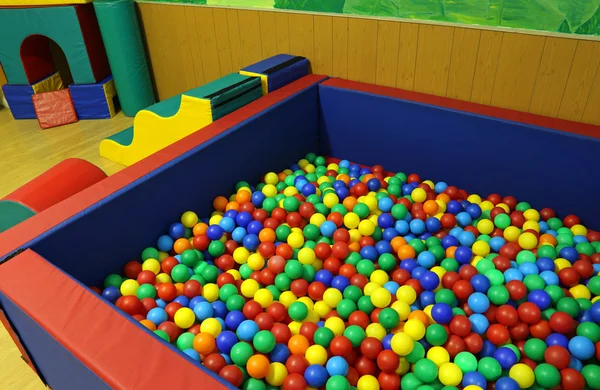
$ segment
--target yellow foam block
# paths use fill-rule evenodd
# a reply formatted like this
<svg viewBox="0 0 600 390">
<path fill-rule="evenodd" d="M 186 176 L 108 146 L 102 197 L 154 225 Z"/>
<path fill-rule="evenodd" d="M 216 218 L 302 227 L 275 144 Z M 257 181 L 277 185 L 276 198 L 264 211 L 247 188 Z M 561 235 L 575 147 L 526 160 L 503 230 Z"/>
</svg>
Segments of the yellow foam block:
<svg viewBox="0 0 600 390">
<path fill-rule="evenodd" d="M 37 94 L 59 90 L 64 89 L 64 84 L 59 72 L 56 73 L 37 83 L 32 85 L 35 94 Z"/>
<path fill-rule="evenodd" d="M 210 100 L 182 95 L 179 111 L 173 116 L 164 118 L 148 110 L 139 111 L 134 120 L 134 132 L 133 139 L 130 145 L 122 145 L 110 139 L 104 139 L 100 144 L 100 155 L 125 166 L 129 166 L 198 130 L 213 122 Z"/>
<path fill-rule="evenodd" d="M 114 103 L 114 98 L 117 94 L 114 79 L 111 79 L 109 82 L 103 85 L 104 92 L 111 117 L 113 117 L 116 115 L 116 111 Z"/>
<path fill-rule="evenodd" d="M 251 77 L 260 77 L 261 81 L 262 93 L 263 96 L 266 96 L 268 93 L 268 77 L 267 75 L 251 72 L 241 70 L 240 69 L 239 74 Z"/>
<path fill-rule="evenodd" d="M 93 2 L 95 0 L 0 0 L 0 6 L 25 6 L 40 5 L 44 6 L 61 5 L 81 4 L 85 4 Z"/>
</svg>

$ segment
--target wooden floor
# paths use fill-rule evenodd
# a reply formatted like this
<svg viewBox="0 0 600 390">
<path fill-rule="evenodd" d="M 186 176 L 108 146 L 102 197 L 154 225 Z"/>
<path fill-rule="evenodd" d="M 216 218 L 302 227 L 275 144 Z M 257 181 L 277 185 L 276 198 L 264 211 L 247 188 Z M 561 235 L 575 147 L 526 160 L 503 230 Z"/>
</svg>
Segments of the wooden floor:
<svg viewBox="0 0 600 390">
<path fill-rule="evenodd" d="M 93 163 L 110 175 L 125 167 L 100 157 L 98 150 L 100 140 L 130 126 L 134 120 L 120 113 L 113 119 L 105 120 L 81 121 L 75 124 L 41 131 L 36 120 L 13 120 L 8 109 L 0 109 L 0 199 L 66 158 L 75 157 L 82 158 Z M 37 376 L 21 358 L 20 353 L 0 322 L 0 390 L 37 390 L 46 388 Z"/>
</svg>

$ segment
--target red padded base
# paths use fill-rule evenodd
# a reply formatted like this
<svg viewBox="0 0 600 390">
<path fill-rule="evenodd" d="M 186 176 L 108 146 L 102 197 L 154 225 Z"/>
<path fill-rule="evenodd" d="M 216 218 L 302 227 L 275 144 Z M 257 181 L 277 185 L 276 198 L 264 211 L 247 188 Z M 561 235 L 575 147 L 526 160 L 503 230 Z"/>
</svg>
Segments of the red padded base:
<svg viewBox="0 0 600 390">
<path fill-rule="evenodd" d="M 39 124 L 42 129 L 47 129 L 77 122 L 78 118 L 75 109 L 70 93 L 67 88 L 62 90 L 54 91 L 43 93 L 33 95 L 32 100 Z"/>
</svg>

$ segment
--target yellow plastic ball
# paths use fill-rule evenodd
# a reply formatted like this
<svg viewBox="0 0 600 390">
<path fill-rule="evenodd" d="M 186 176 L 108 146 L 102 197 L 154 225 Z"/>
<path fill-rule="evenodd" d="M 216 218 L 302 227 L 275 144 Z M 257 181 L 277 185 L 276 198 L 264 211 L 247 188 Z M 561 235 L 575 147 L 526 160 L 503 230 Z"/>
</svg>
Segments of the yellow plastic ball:
<svg viewBox="0 0 600 390">
<path fill-rule="evenodd" d="M 304 243 L 304 237 L 301 233 L 293 232 L 287 237 L 287 242 L 293 249 L 297 249 L 301 248 Z"/>
<path fill-rule="evenodd" d="M 362 234 L 357 230 L 359 229 L 351 229 L 350 231 L 349 229 L 350 241 L 353 242 L 357 242 L 362 238 Z"/>
<path fill-rule="evenodd" d="M 423 202 L 427 199 L 427 194 L 425 190 L 417 187 L 411 193 L 411 197 L 414 202 L 422 203 Z"/>
<path fill-rule="evenodd" d="M 409 371 L 410 367 L 410 363 L 406 358 L 402 357 L 401 356 L 398 368 L 396 369 L 396 373 L 400 375 L 404 375 L 405 374 Z"/>
<path fill-rule="evenodd" d="M 194 323 L 196 318 L 194 312 L 190 309 L 186 307 L 182 307 L 176 311 L 174 317 L 174 321 L 177 326 L 182 329 L 187 329 L 191 327 Z"/>
<path fill-rule="evenodd" d="M 381 324 L 377 323 L 370 323 L 365 330 L 367 337 L 373 337 L 381 341 L 386 335 L 387 333 L 385 329 Z"/>
<path fill-rule="evenodd" d="M 222 330 L 221 324 L 220 323 L 217 319 L 213 318 L 208 318 L 203 321 L 200 326 L 200 331 L 204 333 L 208 333 L 212 335 L 212 336 L 216 338 Z"/>
<path fill-rule="evenodd" d="M 293 196 L 299 193 L 299 192 L 295 187 L 289 186 L 291 187 L 286 187 L 282 193 L 288 197 L 289 197 Z"/>
<path fill-rule="evenodd" d="M 308 165 L 310 162 L 306 159 L 301 159 L 300 161 L 299 159 L 298 166 L 303 169 L 304 169 L 304 167 Z"/>
<path fill-rule="evenodd" d="M 329 329 L 337 336 L 342 335 L 345 329 L 345 325 L 343 320 L 341 318 L 337 317 L 329 317 L 325 322 L 324 326 Z"/>
<path fill-rule="evenodd" d="M 585 286 L 581 284 L 579 284 L 569 289 L 569 291 L 575 299 L 584 298 L 582 299 L 590 300 L 591 298 L 591 293 L 589 289 Z"/>
<path fill-rule="evenodd" d="M 271 385 L 277 387 L 282 386 L 284 381 L 288 375 L 287 367 L 282 363 L 278 362 L 275 362 L 270 364 L 268 373 L 266 377 L 266 381 Z"/>
<path fill-rule="evenodd" d="M 487 256 L 490 252 L 490 248 L 489 244 L 485 241 L 481 240 L 477 240 L 473 245 L 472 248 L 472 252 L 476 255 L 484 257 Z"/>
<path fill-rule="evenodd" d="M 463 375 L 462 371 L 459 366 L 454 363 L 447 362 L 443 364 L 439 369 L 439 379 L 442 384 L 448 386 L 456 386 L 461 383 Z"/>
<path fill-rule="evenodd" d="M 197 214 L 191 211 L 186 211 L 188 212 L 183 213 L 181 217 L 181 223 L 187 228 L 193 228 L 198 222 L 198 218 Z"/>
<path fill-rule="evenodd" d="M 358 227 L 358 231 L 364 236 L 369 236 L 373 234 L 375 230 L 375 225 L 372 221 L 368 220 L 364 220 L 359 223 Z"/>
<path fill-rule="evenodd" d="M 298 302 L 301 302 L 305 304 L 309 310 L 313 310 L 314 308 L 314 302 L 310 297 L 304 296 L 297 299 Z"/>
<path fill-rule="evenodd" d="M 260 288 L 259 284 L 256 280 L 252 279 L 247 279 L 242 282 L 242 283 L 240 287 L 240 290 L 243 296 L 247 298 L 253 298 L 254 296 Z"/>
<path fill-rule="evenodd" d="M 391 346 L 393 351 L 400 356 L 405 356 L 409 354 L 413 350 L 414 346 L 414 339 L 407 334 L 403 332 L 395 333 L 391 340 Z"/>
<path fill-rule="evenodd" d="M 169 257 L 169 253 L 161 251 L 159 251 L 158 261 L 161 263 L 162 263 L 162 261 L 168 257 Z"/>
<path fill-rule="evenodd" d="M 360 218 L 356 213 L 352 212 L 349 212 L 344 216 L 343 221 L 345 226 L 350 229 L 353 229 L 357 228 L 360 222 Z"/>
<path fill-rule="evenodd" d="M 297 297 L 290 291 L 286 291 L 282 292 L 279 298 L 279 302 L 282 303 L 287 309 L 293 303 L 297 301 Z"/>
<path fill-rule="evenodd" d="M 408 303 L 401 301 L 397 301 L 392 304 L 391 308 L 395 310 L 399 315 L 400 319 L 400 321 L 403 321 L 407 319 L 411 311 L 411 309 Z"/>
<path fill-rule="evenodd" d="M 327 361 L 327 351 L 323 346 L 315 344 L 311 346 L 306 350 L 305 355 L 306 358 L 311 365 L 313 364 L 324 365 Z"/>
<path fill-rule="evenodd" d="M 263 194 L 267 197 L 274 197 L 276 196 L 278 192 L 276 187 L 274 185 L 270 184 L 266 184 L 262 189 Z"/>
<path fill-rule="evenodd" d="M 531 220 L 527 221 L 523 224 L 523 230 L 533 230 L 539 233 L 540 231 L 540 227 L 538 222 Z"/>
<path fill-rule="evenodd" d="M 363 289 L 363 291 L 364 295 L 369 296 L 371 296 L 374 291 L 382 287 L 378 284 L 373 282 L 368 282 Z"/>
<path fill-rule="evenodd" d="M 317 315 L 321 318 L 324 318 L 331 310 L 331 308 L 323 301 L 316 301 L 314 305 L 314 309 L 313 309 Z"/>
<path fill-rule="evenodd" d="M 318 314 L 313 310 L 311 310 L 309 309 L 307 316 L 304 321 L 305 322 L 310 322 L 315 323 L 321 320 Z"/>
<path fill-rule="evenodd" d="M 332 288 L 328 288 L 323 295 L 323 300 L 328 306 L 332 308 L 336 308 L 338 304 L 343 298 L 342 294 L 338 289 Z"/>
<path fill-rule="evenodd" d="M 509 206 L 504 203 L 500 203 L 495 206 L 498 207 L 499 207 L 503 209 L 506 213 L 510 213 L 510 209 Z"/>
<path fill-rule="evenodd" d="M 248 257 L 247 262 L 249 268 L 255 271 L 258 271 L 263 269 L 265 264 L 265 259 L 258 253 L 253 253 Z"/>
<path fill-rule="evenodd" d="M 128 279 L 124 281 L 123 281 L 120 287 L 120 291 L 122 296 L 135 296 L 140 285 L 137 281 L 137 280 L 132 279 Z"/>
<path fill-rule="evenodd" d="M 492 233 L 495 227 L 494 224 L 491 220 L 487 219 L 481 219 L 477 224 L 477 228 L 480 233 L 483 234 L 488 234 Z"/>
<path fill-rule="evenodd" d="M 576 236 L 586 236 L 588 233 L 588 231 L 586 227 L 582 225 L 578 224 L 571 226 L 571 232 Z"/>
<path fill-rule="evenodd" d="M 555 272 L 558 272 L 563 269 L 571 267 L 571 263 L 567 260 L 563 258 L 558 258 L 554 260 L 557 270 L 556 268 Z"/>
<path fill-rule="evenodd" d="M 207 283 L 209 284 L 204 285 L 202 291 L 202 295 L 207 301 L 212 303 L 212 302 L 216 301 L 219 297 L 219 288 L 216 284 L 212 283 Z"/>
<path fill-rule="evenodd" d="M 476 194 L 472 194 L 466 199 L 471 203 L 479 204 L 483 201 L 482 200 L 480 196 Z"/>
<path fill-rule="evenodd" d="M 430 189 L 434 189 L 435 185 L 431 180 L 424 180 L 423 183 L 424 184 L 428 185 Z"/>
<path fill-rule="evenodd" d="M 538 222 L 540 219 L 540 215 L 538 211 L 534 209 L 529 209 L 525 211 L 524 211 L 523 215 L 526 220 L 529 221 L 533 221 Z"/>
<path fill-rule="evenodd" d="M 405 285 L 399 288 L 396 293 L 396 296 L 399 301 L 405 302 L 410 305 L 414 303 L 416 300 L 417 295 L 415 290 L 411 286 Z"/>
<path fill-rule="evenodd" d="M 494 207 L 493 203 L 487 200 L 483 201 L 482 201 L 479 206 L 480 206 L 481 210 L 484 211 L 492 210 Z"/>
<path fill-rule="evenodd" d="M 433 318 L 431 312 L 432 312 L 433 304 L 430 304 L 423 309 L 423 311 L 426 315 L 428 318 L 430 323 L 436 323 L 436 322 Z"/>
<path fill-rule="evenodd" d="M 370 297 L 372 302 L 375 307 L 380 308 L 384 308 L 388 306 L 391 302 L 392 297 L 390 292 L 386 289 L 382 287 L 380 287 L 373 292 Z"/>
<path fill-rule="evenodd" d="M 244 247 L 239 247 L 234 250 L 233 255 L 234 261 L 239 264 L 246 264 L 250 255 L 250 252 Z"/>
<path fill-rule="evenodd" d="M 168 283 L 172 282 L 171 276 L 165 273 L 161 273 L 156 276 L 156 284 Z"/>
<path fill-rule="evenodd" d="M 238 270 L 232 269 L 230 270 L 228 270 L 227 273 L 231 274 L 234 278 L 234 280 L 241 280 L 241 275 Z"/>
<path fill-rule="evenodd" d="M 288 325 L 289 328 L 292 334 L 292 335 L 296 335 L 300 333 L 300 329 L 302 325 L 302 322 L 296 321 L 291 321 Z"/>
<path fill-rule="evenodd" d="M 329 163 L 327 166 L 327 170 L 332 170 L 338 172 L 339 170 L 339 165 L 335 163 Z"/>
<path fill-rule="evenodd" d="M 320 227 L 322 223 L 323 223 L 327 220 L 325 216 L 324 215 L 319 213 L 314 213 L 310 218 L 310 223 L 317 226 L 318 227 Z"/>
<path fill-rule="evenodd" d="M 323 269 L 323 260 L 319 259 L 315 259 L 315 260 L 312 265 L 312 267 L 316 270 L 314 271 L 318 271 L 322 269 Z"/>
<path fill-rule="evenodd" d="M 316 171 L 316 167 L 312 164 L 307 164 L 303 169 L 308 173 L 314 173 Z"/>
<path fill-rule="evenodd" d="M 503 234 L 504 238 L 510 242 L 514 242 L 517 241 L 521 233 L 520 229 L 514 226 L 509 226 L 504 230 Z"/>
<path fill-rule="evenodd" d="M 265 309 L 269 307 L 273 302 L 273 297 L 272 293 L 268 289 L 264 288 L 257 290 L 254 296 L 254 300 L 260 304 L 263 309 Z"/>
<path fill-rule="evenodd" d="M 465 387 L 464 386 L 463 390 L 486 390 L 476 385 L 469 385 Z"/>
<path fill-rule="evenodd" d="M 409 320 L 405 323 L 403 331 L 416 341 L 421 340 L 425 336 L 426 330 L 425 324 L 415 318 Z"/>
<path fill-rule="evenodd" d="M 153 272 L 156 276 L 159 272 L 160 274 L 161 266 L 159 261 L 155 259 L 151 258 L 147 259 L 143 262 L 142 267 L 143 270 L 147 270 Z"/>
<path fill-rule="evenodd" d="M 309 265 L 314 263 L 316 257 L 315 253 L 313 249 L 306 247 L 308 248 L 302 248 L 298 253 L 298 259 L 301 264 Z"/>
<path fill-rule="evenodd" d="M 389 277 L 388 273 L 382 270 L 376 270 L 371 274 L 370 279 L 370 281 L 379 285 L 382 286 L 389 281 Z"/>
<path fill-rule="evenodd" d="M 278 175 L 274 172 L 270 172 L 266 174 L 264 178 L 264 182 L 267 184 L 273 185 L 277 184 L 279 180 Z"/>
<path fill-rule="evenodd" d="M 378 390 L 380 389 L 380 385 L 378 380 L 375 376 L 369 375 L 365 375 L 361 377 L 360 377 L 357 383 L 357 390 Z"/>
<path fill-rule="evenodd" d="M 435 346 L 431 348 L 428 350 L 426 357 L 431 360 L 439 367 L 440 367 L 444 364 L 449 362 L 450 358 L 449 354 L 447 350 L 440 346 Z"/>
<path fill-rule="evenodd" d="M 537 238 L 534 234 L 529 232 L 525 232 L 520 235 L 518 239 L 518 243 L 520 247 L 526 250 L 531 250 L 537 247 L 538 243 L 538 239 Z"/>
<path fill-rule="evenodd" d="M 209 224 L 210 226 L 215 225 L 219 225 L 219 224 L 223 217 L 219 214 L 214 214 L 209 220 Z"/>
<path fill-rule="evenodd" d="M 323 204 L 329 208 L 331 208 L 337 204 L 339 203 L 339 197 L 334 193 L 327 193 L 323 198 Z"/>
<path fill-rule="evenodd" d="M 431 268 L 431 271 L 438 275 L 438 276 L 440 279 L 440 281 L 446 272 L 447 272 L 443 267 L 439 266 L 435 266 Z"/>
<path fill-rule="evenodd" d="M 527 365 L 523 363 L 517 363 L 510 368 L 509 373 L 509 377 L 515 380 L 518 384 L 521 389 L 525 389 L 530 387 L 534 384 L 535 380 L 535 375 L 533 370 Z"/>
</svg>

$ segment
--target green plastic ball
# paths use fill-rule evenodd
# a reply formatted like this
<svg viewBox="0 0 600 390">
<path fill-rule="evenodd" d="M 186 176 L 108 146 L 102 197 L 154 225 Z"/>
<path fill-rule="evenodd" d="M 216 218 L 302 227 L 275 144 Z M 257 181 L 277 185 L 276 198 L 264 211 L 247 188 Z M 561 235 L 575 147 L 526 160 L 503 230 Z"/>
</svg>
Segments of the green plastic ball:
<svg viewBox="0 0 600 390">
<path fill-rule="evenodd" d="M 391 212 L 392 216 L 397 220 L 401 220 L 405 219 L 408 213 L 408 210 L 405 205 L 401 204 L 396 204 L 392 207 Z"/>
<path fill-rule="evenodd" d="M 159 329 L 153 331 L 156 335 L 168 343 L 170 342 L 170 338 L 168 334 L 164 331 Z"/>
<path fill-rule="evenodd" d="M 504 285 L 493 285 L 488 289 L 487 295 L 491 302 L 496 305 L 499 306 L 507 303 L 510 297 L 510 295 L 508 291 Z"/>
<path fill-rule="evenodd" d="M 177 348 L 182 351 L 193 348 L 193 341 L 195 337 L 195 335 L 194 334 L 189 332 L 185 332 L 178 337 L 176 343 Z"/>
<path fill-rule="evenodd" d="M 343 376 L 339 375 L 335 375 L 335 376 L 330 377 L 327 381 L 325 386 L 326 390 L 348 390 L 350 389 L 350 385 L 347 379 Z"/>
<path fill-rule="evenodd" d="M 409 363 L 413 363 L 413 364 L 419 361 L 424 358 L 425 354 L 425 350 L 422 344 L 418 342 L 415 342 L 412 351 L 407 355 L 405 357 Z"/>
<path fill-rule="evenodd" d="M 113 287 L 120 288 L 121 285 L 123 281 L 123 279 L 120 275 L 116 274 L 110 274 L 105 278 L 104 283 L 104 287 Z"/>
<path fill-rule="evenodd" d="M 219 274 L 219 270 L 216 266 L 212 265 L 208 265 L 202 272 L 201 276 L 207 281 L 207 282 L 212 283 L 216 282 L 217 279 Z"/>
<path fill-rule="evenodd" d="M 593 390 L 600 390 L 600 366 L 595 364 L 589 364 L 584 366 L 581 372 L 583 376 L 588 387 Z"/>
<path fill-rule="evenodd" d="M 289 278 L 287 274 L 283 273 L 281 273 L 276 276 L 274 281 L 275 285 L 279 290 L 284 291 L 288 291 L 290 288 L 292 280 Z"/>
<path fill-rule="evenodd" d="M 372 261 L 364 259 L 365 260 L 360 260 L 356 266 L 357 272 L 367 277 L 371 277 L 370 276 L 375 270 L 375 265 Z"/>
<path fill-rule="evenodd" d="M 209 254 L 213 257 L 216 258 L 224 254 L 225 252 L 225 244 L 220 241 L 212 241 L 209 245 L 208 250 Z"/>
<path fill-rule="evenodd" d="M 441 346 L 447 341 L 448 335 L 445 330 L 443 326 L 439 324 L 432 324 L 427 327 L 426 334 L 426 339 L 428 343 L 434 346 Z"/>
<path fill-rule="evenodd" d="M 349 299 L 355 302 L 358 302 L 359 298 L 363 296 L 363 292 L 362 291 L 359 287 L 354 285 L 350 285 L 344 289 L 343 296 L 345 299 Z"/>
<path fill-rule="evenodd" d="M 308 313 L 308 307 L 303 302 L 297 301 L 296 301 L 289 306 L 288 311 L 288 316 L 295 321 L 301 321 L 305 319 L 307 317 Z"/>
<path fill-rule="evenodd" d="M 398 326 L 400 319 L 399 315 L 395 309 L 389 308 L 383 308 L 379 314 L 379 323 L 386 329 L 392 329 Z"/>
<path fill-rule="evenodd" d="M 292 281 L 293 280 L 300 278 L 302 274 L 303 270 L 302 264 L 299 261 L 295 260 L 288 260 L 286 264 L 284 269 L 285 275 L 289 277 Z"/>
<path fill-rule="evenodd" d="M 560 299 L 564 297 L 564 292 L 560 286 L 556 285 L 549 285 L 544 289 L 549 295 L 551 299 L 553 305 L 556 305 Z"/>
<path fill-rule="evenodd" d="M 249 343 L 245 342 L 239 342 L 234 344 L 230 351 L 230 355 L 233 362 L 238 365 L 245 367 L 248 360 L 253 356 L 254 352 L 253 348 Z"/>
<path fill-rule="evenodd" d="M 274 335 L 269 331 L 265 330 L 261 330 L 254 336 L 253 341 L 254 348 L 259 352 L 264 353 L 270 353 L 276 345 L 276 340 Z"/>
<path fill-rule="evenodd" d="M 543 278 L 536 274 L 528 274 L 523 280 L 523 282 L 527 288 L 528 292 L 532 291 L 533 290 L 540 290 L 545 288 L 546 284 Z"/>
<path fill-rule="evenodd" d="M 454 363 L 457 364 L 463 373 L 469 372 L 477 370 L 477 362 L 478 364 L 477 358 L 473 354 L 469 352 L 464 351 L 457 354 L 454 359 Z"/>
<path fill-rule="evenodd" d="M 449 272 L 456 272 L 459 268 L 460 264 L 454 259 L 450 258 L 446 258 L 441 261 L 440 266 Z"/>
<path fill-rule="evenodd" d="M 337 307 L 336 308 L 338 314 L 342 319 L 347 320 L 350 315 L 355 311 L 357 310 L 357 306 L 355 302 L 349 299 L 345 298 L 339 302 Z"/>
<path fill-rule="evenodd" d="M 501 229 L 505 229 L 509 226 L 511 225 L 511 220 L 509 215 L 505 214 L 500 214 L 496 215 L 493 222 L 494 222 L 495 226 Z"/>
<path fill-rule="evenodd" d="M 184 283 L 190 278 L 190 272 L 188 267 L 184 264 L 177 264 L 171 271 L 171 276 L 173 280 L 173 281 L 177 282 Z"/>
<path fill-rule="evenodd" d="M 589 339 L 594 343 L 600 342 L 600 326 L 593 322 L 583 322 L 578 325 L 577 330 L 577 336 L 583 336 Z"/>
<path fill-rule="evenodd" d="M 558 369 L 551 365 L 546 363 L 542 363 L 537 366 L 534 370 L 535 378 L 536 382 L 541 386 L 545 388 L 552 388 L 559 385 L 561 379 L 561 375 Z"/>
<path fill-rule="evenodd" d="M 236 286 L 232 284 L 226 284 L 219 288 L 219 297 L 221 301 L 226 302 L 231 296 L 238 295 L 238 291 Z"/>
<path fill-rule="evenodd" d="M 159 255 L 159 251 L 156 248 L 150 247 L 143 249 L 141 256 L 141 259 L 144 261 L 151 258 L 154 259 L 158 259 Z"/>
<path fill-rule="evenodd" d="M 524 345 L 524 351 L 526 356 L 531 359 L 535 361 L 544 361 L 544 354 L 547 348 L 547 344 L 542 340 L 537 338 L 533 338 L 526 341 Z"/>
<path fill-rule="evenodd" d="M 435 302 L 438 303 L 445 303 L 451 306 L 452 307 L 456 306 L 457 302 L 456 296 L 455 295 L 452 290 L 443 288 L 436 293 L 435 298 Z"/>
<path fill-rule="evenodd" d="M 344 330 L 343 335 L 350 340 L 353 347 L 359 347 L 364 339 L 366 335 L 364 330 L 360 326 L 356 325 L 350 325 Z"/>
<path fill-rule="evenodd" d="M 417 377 L 414 373 L 410 372 L 402 376 L 400 389 L 405 390 L 415 390 L 424 383 L 417 378 Z"/>
<path fill-rule="evenodd" d="M 335 336 L 335 335 L 331 329 L 325 327 L 321 327 L 316 330 L 313 336 L 313 341 L 314 339 L 315 344 L 323 346 L 325 348 L 329 348 L 331 342 Z"/>
<path fill-rule="evenodd" d="M 194 250 L 185 250 L 181 255 L 181 263 L 184 264 L 189 267 L 192 268 L 198 263 L 199 259 L 197 252 Z"/>
<path fill-rule="evenodd" d="M 558 311 L 566 312 L 568 314 L 572 317 L 575 318 L 579 316 L 581 310 L 579 305 L 576 299 L 569 297 L 564 297 L 559 300 L 556 307 Z"/>
<path fill-rule="evenodd" d="M 245 305 L 245 299 L 240 295 L 236 294 L 229 297 L 226 302 L 226 306 L 228 311 L 232 311 L 237 310 L 241 311 L 242 310 L 244 305 Z"/>
<path fill-rule="evenodd" d="M 496 381 L 502 374 L 502 369 L 499 362 L 495 359 L 491 357 L 484 357 L 479 361 L 477 371 L 485 377 L 487 381 Z"/>
<path fill-rule="evenodd" d="M 438 374 L 438 368 L 432 360 L 426 358 L 422 359 L 415 363 L 413 372 L 420 381 L 426 383 L 433 382 L 437 378 Z"/>
<path fill-rule="evenodd" d="M 243 386 L 243 390 L 266 390 L 266 385 L 264 381 L 259 379 L 254 378 L 249 378 L 244 384 Z"/>
<path fill-rule="evenodd" d="M 150 298 L 154 299 L 155 298 L 157 293 L 156 289 L 153 285 L 149 284 L 142 284 L 137 290 L 136 294 L 137 298 L 141 300 L 146 298 Z M 189 270 L 188 273 L 189 275 Z"/>
<path fill-rule="evenodd" d="M 360 297 L 357 303 L 358 308 L 359 310 L 364 312 L 370 316 L 371 312 L 375 309 L 375 307 L 372 302 L 370 296 L 363 296 L 361 297 Z"/>
<path fill-rule="evenodd" d="M 380 268 L 381 269 L 385 271 L 390 271 L 394 269 L 396 265 L 397 261 L 393 254 L 387 253 L 385 253 L 380 256 L 378 260 L 378 264 Z"/>
</svg>

